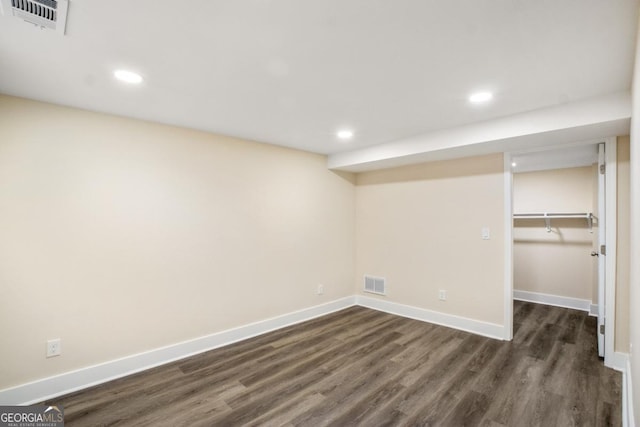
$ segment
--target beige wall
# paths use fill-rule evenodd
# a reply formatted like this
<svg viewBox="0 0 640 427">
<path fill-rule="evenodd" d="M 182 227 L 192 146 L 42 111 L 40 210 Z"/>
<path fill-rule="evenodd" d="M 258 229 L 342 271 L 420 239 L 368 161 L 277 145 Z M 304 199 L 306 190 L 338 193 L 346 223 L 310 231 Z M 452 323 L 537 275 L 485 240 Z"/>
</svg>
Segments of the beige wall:
<svg viewBox="0 0 640 427">
<path fill-rule="evenodd" d="M 503 155 L 486 156 L 438 162 L 358 174 L 356 192 L 356 262 L 357 292 L 362 294 L 362 276 L 368 274 L 385 277 L 387 281 L 387 296 L 382 298 L 390 301 L 498 324 L 504 324 L 504 222 Z M 481 227 L 490 227 L 491 240 L 481 240 Z M 447 290 L 448 301 L 438 301 L 439 289 Z"/>
<path fill-rule="evenodd" d="M 226 137 L 0 96 L 0 361 L 0 389 L 17 384 L 224 330 L 353 294 L 354 262 L 354 183 L 326 169 L 326 157 Z M 45 340 L 61 337 L 63 356 L 45 360 Z M 324 283 L 325 295 L 316 295 L 316 284 Z"/>
<path fill-rule="evenodd" d="M 353 294 L 354 276 L 361 295 L 364 273 L 387 277 L 387 300 L 503 325 L 504 257 L 503 166 L 502 154 L 453 160 L 358 174 L 357 178 L 328 171 L 323 156 L 204 133 L 0 96 L 0 337 L 0 389 L 272 317 Z M 629 340 L 628 273 L 629 258 L 623 257 L 629 244 L 623 181 L 628 180 L 628 139 L 619 139 L 619 225 L 616 351 L 625 351 Z M 560 197 L 549 209 L 574 210 L 587 201 L 586 195 Z M 43 358 L 46 339 L 62 337 L 63 356 L 50 359 Z M 585 230 L 582 222 L 563 231 L 566 238 Z M 546 206 L 521 204 L 516 197 L 516 212 Z M 491 228 L 491 240 L 480 240 L 481 227 Z M 448 301 L 437 300 L 440 288 L 448 291 Z M 315 295 L 317 283 L 324 283 L 325 295 Z"/>
<path fill-rule="evenodd" d="M 629 353 L 629 299 L 630 245 L 629 212 L 630 180 L 629 173 L 630 145 L 629 136 L 618 137 L 617 148 L 617 262 L 616 305 L 616 322 L 615 351 Z"/>
<path fill-rule="evenodd" d="M 551 220 L 551 233 L 546 232 L 544 220 L 520 220 L 514 221 L 514 289 L 581 299 L 592 300 L 593 275 L 594 265 L 598 261 L 589 255 L 593 247 L 593 238 L 597 231 L 590 233 L 585 219 L 559 219 Z M 575 212 L 580 213 L 593 212 L 593 177 L 595 170 L 589 166 L 585 167 L 551 170 L 513 174 L 513 193 L 514 213 L 567 213 Z"/>
</svg>

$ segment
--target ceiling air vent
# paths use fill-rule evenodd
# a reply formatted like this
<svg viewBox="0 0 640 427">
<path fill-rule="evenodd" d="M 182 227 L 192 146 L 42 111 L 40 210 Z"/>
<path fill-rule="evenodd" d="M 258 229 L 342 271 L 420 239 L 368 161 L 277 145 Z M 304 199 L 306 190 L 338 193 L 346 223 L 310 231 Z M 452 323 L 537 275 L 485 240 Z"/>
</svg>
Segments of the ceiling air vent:
<svg viewBox="0 0 640 427">
<path fill-rule="evenodd" d="M 51 29 L 64 36 L 66 21 L 68 4 L 68 0 L 0 0 L 1 9 L 3 14 L 9 16 L 10 12 L 15 17 L 42 28 Z"/>
</svg>

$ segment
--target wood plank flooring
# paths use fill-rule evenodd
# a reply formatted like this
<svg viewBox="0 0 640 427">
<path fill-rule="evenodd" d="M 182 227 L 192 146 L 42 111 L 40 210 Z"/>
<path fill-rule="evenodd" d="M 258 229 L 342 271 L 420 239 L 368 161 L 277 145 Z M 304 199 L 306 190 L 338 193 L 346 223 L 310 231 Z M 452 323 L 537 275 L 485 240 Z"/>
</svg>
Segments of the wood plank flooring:
<svg viewBox="0 0 640 427">
<path fill-rule="evenodd" d="M 445 426 L 621 426 L 621 375 L 605 367 L 596 355 L 596 319 L 578 311 L 515 301 L 514 306 L 514 341 L 502 342 L 447 328 L 358 307 L 354 307 L 303 323 L 47 402 L 64 405 L 67 426 L 241 426 L 321 426 L 325 425 L 396 426 L 438 425 Z"/>
</svg>

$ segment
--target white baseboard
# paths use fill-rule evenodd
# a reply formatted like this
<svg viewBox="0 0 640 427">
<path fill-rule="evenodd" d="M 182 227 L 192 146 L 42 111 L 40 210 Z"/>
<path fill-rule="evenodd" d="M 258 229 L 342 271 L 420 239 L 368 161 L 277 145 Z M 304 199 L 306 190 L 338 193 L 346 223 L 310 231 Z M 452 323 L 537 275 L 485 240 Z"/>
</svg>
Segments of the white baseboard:
<svg viewBox="0 0 640 427">
<path fill-rule="evenodd" d="M 513 293 L 515 300 L 537 303 L 548 305 L 574 309 L 584 311 L 591 313 L 591 300 L 574 298 L 548 294 L 518 290 L 514 290 Z"/>
<path fill-rule="evenodd" d="M 626 372 L 628 361 L 629 363 L 629 354 L 621 352 L 614 352 L 613 354 L 612 363 L 610 367 L 620 372 Z"/>
<path fill-rule="evenodd" d="M 359 295 L 347 297 L 327 303 L 202 337 L 95 365 L 9 388 L 0 391 L 0 405 L 27 405 L 37 403 L 162 365 L 285 327 L 331 313 L 355 305 L 457 329 L 500 340 L 504 339 L 504 326 L 387 301 Z"/>
<path fill-rule="evenodd" d="M 35 381 L 0 391 L 0 405 L 29 405 L 106 382 L 217 348 L 330 313 L 355 305 L 355 297 L 351 296 L 323 304 L 217 333 L 126 357 Z"/>
<path fill-rule="evenodd" d="M 504 340 L 504 326 L 453 315 L 416 307 L 365 296 L 356 295 L 356 304 L 365 307 L 405 317 L 423 321 L 457 329 L 500 340 Z"/>
<path fill-rule="evenodd" d="M 598 316 L 598 309 L 599 309 L 597 304 L 590 304 L 589 315 L 589 316 L 596 317 Z"/>
<path fill-rule="evenodd" d="M 626 363 L 623 371 L 622 386 L 622 423 L 623 427 L 635 427 L 635 422 L 633 402 L 633 393 L 631 369 L 630 360 L 627 354 Z"/>
<path fill-rule="evenodd" d="M 635 427 L 633 408 L 632 391 L 632 383 L 631 385 L 632 378 L 631 373 L 630 358 L 628 353 L 614 352 L 611 368 L 622 372 L 622 420 L 623 427 Z"/>
</svg>

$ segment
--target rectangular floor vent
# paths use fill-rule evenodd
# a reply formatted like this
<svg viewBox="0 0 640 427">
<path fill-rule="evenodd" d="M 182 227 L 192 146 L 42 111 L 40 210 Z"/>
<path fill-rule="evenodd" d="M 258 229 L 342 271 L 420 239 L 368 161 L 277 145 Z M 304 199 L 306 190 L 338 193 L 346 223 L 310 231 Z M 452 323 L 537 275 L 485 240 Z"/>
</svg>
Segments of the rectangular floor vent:
<svg viewBox="0 0 640 427">
<path fill-rule="evenodd" d="M 386 294 L 385 283 L 385 278 L 364 275 L 364 291 L 377 294 L 384 295 Z"/>
<path fill-rule="evenodd" d="M 51 29 L 60 34 L 64 35 L 65 31 L 67 14 L 68 0 L 0 0 L 0 11 L 7 15 L 11 14 L 15 17 L 42 28 Z"/>
</svg>

